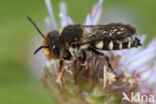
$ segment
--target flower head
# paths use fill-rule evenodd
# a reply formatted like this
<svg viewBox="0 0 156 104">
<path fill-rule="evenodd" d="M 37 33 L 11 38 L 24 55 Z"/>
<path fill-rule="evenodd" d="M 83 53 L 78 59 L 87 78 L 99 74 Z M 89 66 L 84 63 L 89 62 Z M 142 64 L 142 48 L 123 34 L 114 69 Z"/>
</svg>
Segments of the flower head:
<svg viewBox="0 0 156 104">
<path fill-rule="evenodd" d="M 147 47 L 135 48 L 127 50 L 114 51 L 108 52 L 109 51 L 104 51 L 110 58 L 110 62 L 112 66 L 113 71 L 107 66 L 104 57 L 99 57 L 95 55 L 95 54 L 91 52 L 87 52 L 87 63 L 85 63 L 82 72 L 79 73 L 78 69 L 82 66 L 81 63 L 82 60 L 78 57 L 75 58 L 72 63 L 68 64 L 67 62 L 64 66 L 64 70 L 60 72 L 58 70 L 58 66 L 56 62 L 52 60 L 48 61 L 45 66 L 45 74 L 42 79 L 45 85 L 50 91 L 54 91 L 60 98 L 56 97 L 61 104 L 63 100 L 68 99 L 72 96 L 75 101 L 84 104 L 88 103 L 92 104 L 96 103 L 96 101 L 109 103 L 114 102 L 110 104 L 115 104 L 117 99 L 117 101 L 121 102 L 122 94 L 123 92 L 128 94 L 131 92 L 140 92 L 143 94 L 152 94 L 156 95 L 156 82 L 155 78 L 156 68 L 156 62 L 153 61 L 156 55 L 156 39 L 154 39 Z M 85 25 L 96 25 L 101 17 L 103 0 L 99 0 L 98 4 L 94 6 L 91 14 L 87 14 L 86 18 Z M 49 31 L 54 29 L 58 29 L 58 27 L 54 15 L 52 7 L 50 0 L 45 0 L 46 5 L 51 19 L 46 18 L 46 29 Z M 65 2 L 60 2 L 60 13 L 59 15 L 61 23 L 61 27 L 60 28 L 70 24 L 75 24 L 72 20 L 67 14 L 67 8 Z M 140 37 L 142 44 L 143 44 L 146 37 L 146 34 Z M 56 82 L 57 82 L 66 90 L 61 90 L 57 87 Z M 78 83 L 79 84 L 75 85 L 74 80 L 76 75 L 78 78 Z M 113 99 L 105 100 L 105 96 L 107 98 L 111 97 Z M 79 96 L 78 98 L 73 96 Z M 77 76 L 77 72 L 79 75 Z"/>
</svg>

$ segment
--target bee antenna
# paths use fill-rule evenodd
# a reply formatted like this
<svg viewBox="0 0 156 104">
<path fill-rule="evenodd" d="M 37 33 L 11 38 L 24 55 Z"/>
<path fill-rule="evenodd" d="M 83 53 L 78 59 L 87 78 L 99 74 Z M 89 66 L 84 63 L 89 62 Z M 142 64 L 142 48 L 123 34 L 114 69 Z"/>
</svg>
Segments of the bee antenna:
<svg viewBox="0 0 156 104">
<path fill-rule="evenodd" d="M 27 18 L 33 25 L 41 36 L 46 40 L 46 39 L 44 35 L 40 30 L 32 19 L 28 16 L 26 16 Z"/>
<path fill-rule="evenodd" d="M 35 55 L 35 54 L 43 48 L 48 48 L 48 46 L 41 46 L 35 50 L 33 54 Z"/>
</svg>

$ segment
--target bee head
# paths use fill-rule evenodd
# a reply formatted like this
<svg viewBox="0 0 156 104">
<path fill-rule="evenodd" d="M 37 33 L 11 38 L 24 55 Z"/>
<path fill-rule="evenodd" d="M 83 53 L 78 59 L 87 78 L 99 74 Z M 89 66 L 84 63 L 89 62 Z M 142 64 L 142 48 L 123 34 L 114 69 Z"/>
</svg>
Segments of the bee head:
<svg viewBox="0 0 156 104">
<path fill-rule="evenodd" d="M 62 56 L 62 43 L 59 39 L 59 32 L 55 30 L 51 32 L 48 33 L 47 36 L 44 36 L 44 35 L 40 30 L 32 19 L 28 16 L 27 17 L 27 18 L 33 25 L 36 29 L 39 34 L 43 37 L 44 41 L 43 40 L 43 45 L 36 49 L 34 53 L 35 54 L 43 48 L 44 50 L 44 52 L 47 57 L 47 58 L 52 59 L 50 58 L 55 59 L 61 58 L 59 57 Z"/>
<path fill-rule="evenodd" d="M 61 57 L 62 55 L 62 42 L 59 38 L 59 32 L 55 30 L 50 32 L 49 32 L 46 37 L 46 40 L 43 41 L 43 46 L 47 46 L 49 48 L 44 48 L 44 52 L 46 56 L 50 59 L 52 58 L 53 59 L 57 59 Z"/>
</svg>

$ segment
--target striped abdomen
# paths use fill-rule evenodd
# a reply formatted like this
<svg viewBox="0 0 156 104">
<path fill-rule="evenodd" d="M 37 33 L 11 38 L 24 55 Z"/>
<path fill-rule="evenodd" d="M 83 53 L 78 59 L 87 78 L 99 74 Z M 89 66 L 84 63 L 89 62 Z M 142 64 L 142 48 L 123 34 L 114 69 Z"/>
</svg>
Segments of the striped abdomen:
<svg viewBox="0 0 156 104">
<path fill-rule="evenodd" d="M 133 36 L 134 37 L 129 37 L 125 39 L 117 40 L 119 39 L 109 40 L 102 40 L 92 43 L 92 47 L 97 48 L 95 49 L 106 50 L 116 50 L 127 49 L 140 46 L 141 44 L 139 39 L 138 38 Z"/>
<path fill-rule="evenodd" d="M 130 25 L 128 25 L 120 23 L 109 23 L 111 24 L 103 25 L 88 26 L 84 26 L 84 30 L 87 32 L 83 34 L 85 35 L 81 41 L 82 44 L 91 43 L 90 46 L 96 49 L 105 50 L 115 50 L 128 49 L 134 47 L 140 46 L 141 45 L 140 41 L 137 37 L 136 33 L 136 29 Z"/>
</svg>

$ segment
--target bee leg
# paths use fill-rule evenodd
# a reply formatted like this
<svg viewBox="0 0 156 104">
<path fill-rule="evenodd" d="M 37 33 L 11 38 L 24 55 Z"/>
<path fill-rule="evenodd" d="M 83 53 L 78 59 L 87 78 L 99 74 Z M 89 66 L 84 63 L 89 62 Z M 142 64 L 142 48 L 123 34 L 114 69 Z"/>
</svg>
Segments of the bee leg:
<svg viewBox="0 0 156 104">
<path fill-rule="evenodd" d="M 57 72 L 60 72 L 64 64 L 64 62 L 65 61 L 61 60 L 59 62 L 59 71 Z"/>
<path fill-rule="evenodd" d="M 113 73 L 113 69 L 110 63 L 109 57 L 106 55 L 104 55 L 108 66 L 111 70 Z"/>
<path fill-rule="evenodd" d="M 82 70 L 84 66 L 84 64 L 86 60 L 86 54 L 84 50 L 83 53 L 82 63 L 79 69 L 76 74 L 74 80 L 75 78 L 75 83 L 77 86 L 77 80 L 78 76 Z"/>
<path fill-rule="evenodd" d="M 113 70 L 113 69 L 110 63 L 109 57 L 103 53 L 102 53 L 91 47 L 89 47 L 89 50 L 93 51 L 95 54 L 102 56 L 104 56 L 106 60 L 107 64 L 109 68 L 109 70 L 110 68 L 112 72 Z"/>
<path fill-rule="evenodd" d="M 91 47 L 90 46 L 88 50 L 94 52 L 96 55 L 103 56 L 106 54 L 100 52 L 95 49 Z"/>
</svg>

